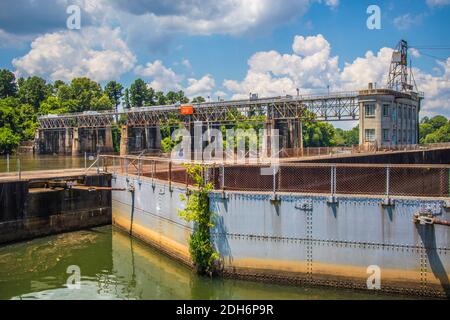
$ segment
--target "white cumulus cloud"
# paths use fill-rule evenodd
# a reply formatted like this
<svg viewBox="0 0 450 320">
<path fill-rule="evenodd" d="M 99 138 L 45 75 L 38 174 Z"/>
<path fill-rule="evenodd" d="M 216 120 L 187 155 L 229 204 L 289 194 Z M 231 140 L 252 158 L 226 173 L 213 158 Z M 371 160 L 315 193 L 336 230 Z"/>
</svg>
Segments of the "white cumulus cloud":
<svg viewBox="0 0 450 320">
<path fill-rule="evenodd" d="M 223 85 L 230 93 L 234 99 L 247 98 L 250 93 L 257 93 L 261 96 L 276 96 L 289 94 L 294 95 L 298 87 L 301 94 L 318 93 L 325 93 L 329 84 L 331 91 L 351 91 L 366 88 L 369 82 L 376 83 L 378 87 L 386 86 L 389 67 L 392 56 L 393 48 L 382 48 L 377 52 L 367 51 L 363 57 L 359 57 L 339 68 L 339 57 L 331 55 L 331 45 L 322 35 L 309 37 L 295 36 L 292 47 L 293 52 L 284 54 L 274 51 L 258 52 L 251 56 L 248 62 L 249 67 L 245 78 L 241 80 L 228 79 L 224 80 Z M 432 75 L 417 68 L 413 69 L 418 89 L 425 92 L 425 98 L 422 110 L 422 115 L 443 114 L 450 117 L 450 57 L 444 62 L 437 62 L 437 75 Z M 419 58 L 421 53 L 413 51 L 411 56 Z"/>
<path fill-rule="evenodd" d="M 165 91 L 163 92 L 172 91 L 183 90 L 188 97 L 192 98 L 197 96 L 201 96 L 205 97 L 210 95 L 216 84 L 214 79 L 210 74 L 205 75 L 199 79 L 193 78 L 188 78 L 185 82 L 185 76 L 181 74 L 178 74 L 170 68 L 166 67 L 161 60 L 156 60 L 153 62 L 149 62 L 144 66 L 140 65 L 136 67 L 134 71 L 137 75 L 141 76 L 150 81 L 148 85 L 157 91 Z"/>
<path fill-rule="evenodd" d="M 190 97 L 199 96 L 199 95 L 204 97 L 212 95 L 211 94 L 211 92 L 215 86 L 215 81 L 213 77 L 212 79 L 212 76 L 208 74 L 199 79 L 191 78 L 188 79 L 188 86 L 185 90 L 186 95 Z"/>
<path fill-rule="evenodd" d="M 183 78 L 182 76 L 178 75 L 170 68 L 164 66 L 161 60 L 157 60 L 152 63 L 150 62 L 143 66 L 138 66 L 134 69 L 136 74 L 144 77 L 148 77 L 153 79 L 149 85 L 157 91 L 181 90 L 180 82 Z"/>
<path fill-rule="evenodd" d="M 136 58 L 127 45 L 121 38 L 119 28 L 113 29 L 102 27 L 87 27 L 77 31 L 62 31 L 53 33 L 49 33 L 38 37 L 31 43 L 31 50 L 25 55 L 21 57 L 13 59 L 12 63 L 17 70 L 18 75 L 36 75 L 55 80 L 59 79 L 64 80 L 70 80 L 75 77 L 85 76 L 97 81 L 103 81 L 115 79 L 119 79 L 121 75 L 131 70 L 136 62 Z"/>
</svg>

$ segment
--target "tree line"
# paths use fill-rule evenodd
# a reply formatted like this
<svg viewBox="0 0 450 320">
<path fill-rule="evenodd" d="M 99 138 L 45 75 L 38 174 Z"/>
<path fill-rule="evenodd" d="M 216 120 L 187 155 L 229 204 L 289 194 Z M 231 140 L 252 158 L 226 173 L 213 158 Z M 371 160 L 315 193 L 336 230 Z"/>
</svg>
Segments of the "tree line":
<svg viewBox="0 0 450 320">
<path fill-rule="evenodd" d="M 137 79 L 127 88 L 115 81 L 110 81 L 103 87 L 98 83 L 86 77 L 75 78 L 67 83 L 61 80 L 57 80 L 51 83 L 40 77 L 36 76 L 16 79 L 14 73 L 3 68 L 0 72 L 0 154 L 12 153 L 22 141 L 32 140 L 38 125 L 37 117 L 41 115 L 71 113 L 90 111 L 117 110 L 121 104 L 126 108 L 134 108 L 146 106 L 164 105 L 189 102 L 183 91 L 170 91 L 166 93 L 154 90 L 141 79 Z M 191 101 L 197 103 L 206 101 L 203 97 L 196 97 Z"/>
<path fill-rule="evenodd" d="M 90 111 L 118 110 L 120 105 L 125 109 L 147 106 L 194 103 L 206 102 L 204 98 L 199 96 L 191 100 L 181 90 L 168 92 L 156 91 L 145 83 L 143 79 L 136 79 L 128 88 L 116 81 L 110 81 L 103 87 L 98 83 L 86 77 L 75 78 L 68 82 L 57 80 L 51 83 L 40 77 L 36 76 L 16 79 L 14 73 L 3 68 L 0 72 L 0 154 L 11 153 L 24 141 L 33 140 L 38 124 L 37 119 L 39 115 L 70 113 Z M 348 130 L 336 129 L 330 123 L 322 122 L 305 122 L 303 126 L 304 147 L 351 146 L 359 143 L 359 127 Z M 450 141 L 450 124 L 447 118 L 442 116 L 431 118 L 425 117 L 420 124 L 420 143 L 427 143 L 446 142 Z M 169 140 L 171 128 L 163 127 L 164 149 L 170 149 L 175 144 Z M 241 124 L 240 127 L 247 128 L 248 124 Z"/>
</svg>

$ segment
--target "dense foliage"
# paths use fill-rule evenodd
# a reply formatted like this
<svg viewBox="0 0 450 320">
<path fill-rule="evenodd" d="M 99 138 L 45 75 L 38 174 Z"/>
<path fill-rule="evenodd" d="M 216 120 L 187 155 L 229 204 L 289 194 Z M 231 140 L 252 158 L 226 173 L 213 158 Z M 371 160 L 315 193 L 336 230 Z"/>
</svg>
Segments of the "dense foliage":
<svg viewBox="0 0 450 320">
<path fill-rule="evenodd" d="M 215 250 L 211 241 L 210 229 L 215 226 L 212 221 L 212 213 L 209 208 L 209 201 L 208 194 L 213 188 L 212 183 L 207 183 L 203 177 L 203 167 L 199 165 L 186 165 L 186 170 L 188 175 L 194 182 L 194 189 L 190 191 L 188 196 L 181 195 L 181 200 L 186 202 L 186 208 L 178 211 L 180 217 L 186 221 L 194 223 L 194 229 L 189 240 L 189 250 L 194 264 L 197 270 L 201 274 L 212 274 L 215 270 L 216 263 L 219 259 L 219 255 Z"/>
<path fill-rule="evenodd" d="M 424 117 L 421 122 L 419 127 L 420 133 L 420 144 L 435 143 L 450 142 L 450 120 L 443 116 L 436 116 L 432 118 Z"/>
<path fill-rule="evenodd" d="M 36 76 L 16 79 L 14 73 L 3 68 L 0 72 L 0 154 L 11 153 L 19 146 L 21 142 L 33 139 L 38 125 L 37 119 L 39 115 L 70 113 L 90 111 L 117 110 L 121 104 L 126 108 L 139 107 L 150 105 L 158 105 L 190 102 L 183 91 L 163 93 L 164 92 L 154 92 L 142 79 L 138 79 L 131 84 L 130 88 L 125 88 L 119 83 L 115 81 L 107 82 L 103 89 L 100 84 L 85 77 L 75 78 L 68 83 L 60 80 L 49 83 L 44 79 Z M 113 140 L 117 142 L 120 138 L 119 128 L 113 127 Z M 114 143 L 116 150 L 118 143 Z"/>
</svg>

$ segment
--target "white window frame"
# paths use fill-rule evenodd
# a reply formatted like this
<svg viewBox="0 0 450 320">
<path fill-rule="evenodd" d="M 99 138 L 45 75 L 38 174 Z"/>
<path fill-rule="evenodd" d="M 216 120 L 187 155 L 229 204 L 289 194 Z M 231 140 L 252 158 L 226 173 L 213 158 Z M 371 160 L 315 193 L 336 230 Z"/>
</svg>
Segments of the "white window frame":
<svg viewBox="0 0 450 320">
<path fill-rule="evenodd" d="M 366 118 L 374 118 L 376 115 L 376 104 L 374 103 L 368 103 L 364 105 L 365 117 Z M 368 112 L 368 110 L 373 110 L 373 114 Z"/>
<path fill-rule="evenodd" d="M 374 142 L 375 140 L 375 136 L 376 134 L 375 129 L 365 129 L 364 136 L 365 141 L 368 142 Z M 370 135 L 369 133 L 370 131 Z"/>
</svg>

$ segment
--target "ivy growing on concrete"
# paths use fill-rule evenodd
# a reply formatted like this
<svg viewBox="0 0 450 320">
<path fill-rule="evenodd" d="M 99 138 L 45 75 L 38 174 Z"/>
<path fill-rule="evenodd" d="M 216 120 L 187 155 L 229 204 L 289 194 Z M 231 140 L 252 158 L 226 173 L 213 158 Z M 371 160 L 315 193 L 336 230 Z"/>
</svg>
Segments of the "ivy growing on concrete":
<svg viewBox="0 0 450 320">
<path fill-rule="evenodd" d="M 194 189 L 188 192 L 189 196 L 181 195 L 181 200 L 186 202 L 186 208 L 183 210 L 179 210 L 179 216 L 186 221 L 194 223 L 194 230 L 189 239 L 189 250 L 195 267 L 198 273 L 212 275 L 216 270 L 215 266 L 219 259 L 219 255 L 215 250 L 211 241 L 210 229 L 214 227 L 212 220 L 212 213 L 209 208 L 209 201 L 208 194 L 213 188 L 212 183 L 207 183 L 203 177 L 202 172 L 202 166 L 198 165 L 185 165 L 188 176 L 194 181 Z"/>
</svg>

